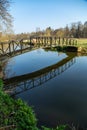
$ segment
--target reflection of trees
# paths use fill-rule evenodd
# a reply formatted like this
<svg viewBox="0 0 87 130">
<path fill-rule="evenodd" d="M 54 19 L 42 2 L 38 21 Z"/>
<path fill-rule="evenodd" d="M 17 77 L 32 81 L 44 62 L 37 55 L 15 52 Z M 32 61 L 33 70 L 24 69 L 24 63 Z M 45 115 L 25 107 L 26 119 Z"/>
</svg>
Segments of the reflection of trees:
<svg viewBox="0 0 87 130">
<path fill-rule="evenodd" d="M 0 78 L 3 78 L 4 76 L 3 68 L 4 68 L 7 63 L 7 60 L 3 59 L 0 57 Z"/>
<path fill-rule="evenodd" d="M 15 62 L 13 59 L 8 59 L 7 61 L 6 59 L 4 63 L 3 61 L 3 77 L 4 79 L 9 77 L 10 76 L 15 76 L 15 72 L 12 72 L 12 66 L 14 66 Z M 8 63 L 12 62 L 11 63 L 11 64 Z"/>
</svg>

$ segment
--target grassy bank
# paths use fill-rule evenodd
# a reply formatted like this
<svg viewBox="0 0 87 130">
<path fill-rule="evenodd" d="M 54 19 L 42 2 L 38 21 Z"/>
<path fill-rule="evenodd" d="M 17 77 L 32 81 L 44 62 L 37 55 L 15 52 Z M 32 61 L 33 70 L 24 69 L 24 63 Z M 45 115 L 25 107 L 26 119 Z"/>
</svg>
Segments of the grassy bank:
<svg viewBox="0 0 87 130">
<path fill-rule="evenodd" d="M 9 130 L 11 129 L 14 130 L 12 129 L 17 130 L 25 130 L 23 129 L 32 130 L 37 130 L 36 123 L 37 125 L 37 119 L 36 121 L 35 115 L 31 107 L 28 107 L 26 103 L 22 102 L 22 100 L 18 99 L 20 100 L 15 100 L 13 99 L 8 95 L 3 92 L 3 83 L 0 79 L 0 128 L 1 128 L 0 130 L 4 130 L 4 128 L 9 128 Z"/>
<path fill-rule="evenodd" d="M 79 47 L 83 47 L 87 48 L 87 38 L 80 38 L 78 39 L 77 40 L 77 46 Z"/>
<path fill-rule="evenodd" d="M 64 125 L 58 127 L 54 129 L 52 128 L 47 128 L 43 126 L 44 127 L 38 128 L 37 125 L 37 120 L 35 116 L 35 114 L 32 108 L 30 107 L 24 102 L 21 99 L 15 100 L 5 93 L 3 91 L 3 83 L 1 79 L 0 80 L 0 130 L 65 130 L 66 128 L 66 126 Z"/>
</svg>

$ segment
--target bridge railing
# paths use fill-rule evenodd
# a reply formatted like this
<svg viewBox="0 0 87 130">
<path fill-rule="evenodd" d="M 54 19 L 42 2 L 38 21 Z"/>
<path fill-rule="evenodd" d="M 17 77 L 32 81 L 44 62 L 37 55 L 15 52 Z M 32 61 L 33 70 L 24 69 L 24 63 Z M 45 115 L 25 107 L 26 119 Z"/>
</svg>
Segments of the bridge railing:
<svg viewBox="0 0 87 130">
<path fill-rule="evenodd" d="M 31 37 L 30 40 L 31 44 L 32 43 L 36 46 L 76 46 L 77 44 L 77 40 L 76 39 L 68 38 L 52 37 Z"/>
<path fill-rule="evenodd" d="M 40 48 L 38 47 L 49 47 L 64 46 L 76 46 L 77 44 L 77 40 L 71 38 L 67 38 L 53 37 L 30 37 L 28 41 L 24 42 L 23 39 L 19 41 L 14 41 L 14 40 L 4 43 L 0 43 L 0 55 L 6 55 L 6 54 L 10 55 L 15 53 L 19 51 L 21 52 L 26 49 L 31 49 L 36 47 Z"/>
<path fill-rule="evenodd" d="M 15 53 L 19 51 L 21 52 L 26 49 L 28 48 L 32 48 L 31 47 L 27 42 L 27 44 L 22 42 L 23 41 L 10 41 L 6 43 L 0 43 L 0 55 L 6 55 L 6 54 L 10 55 Z"/>
</svg>

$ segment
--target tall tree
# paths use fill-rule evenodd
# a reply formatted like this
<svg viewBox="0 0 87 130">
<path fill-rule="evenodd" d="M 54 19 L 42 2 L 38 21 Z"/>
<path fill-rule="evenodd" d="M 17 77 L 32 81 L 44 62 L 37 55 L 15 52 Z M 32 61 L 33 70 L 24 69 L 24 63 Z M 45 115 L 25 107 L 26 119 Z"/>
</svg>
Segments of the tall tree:
<svg viewBox="0 0 87 130">
<path fill-rule="evenodd" d="M 83 38 L 87 38 L 87 20 L 84 24 L 83 33 Z"/>
<path fill-rule="evenodd" d="M 77 38 L 81 38 L 83 33 L 82 30 L 83 32 L 83 26 L 81 22 L 79 22 L 77 23 L 76 36 Z"/>
<path fill-rule="evenodd" d="M 66 27 L 64 29 L 64 35 L 65 37 L 69 37 L 70 35 L 70 33 L 68 25 L 66 25 Z"/>
<path fill-rule="evenodd" d="M 52 29 L 50 28 L 52 27 L 47 27 L 45 32 L 46 36 L 51 36 Z"/>
<path fill-rule="evenodd" d="M 70 32 L 70 36 L 75 38 L 76 36 L 77 23 L 72 23 L 71 25 Z"/>
<path fill-rule="evenodd" d="M 9 11 L 11 0 L 0 0 L 0 31 L 5 30 L 5 32 L 8 28 L 8 30 L 11 29 L 12 25 L 12 17 L 9 12 Z"/>
</svg>

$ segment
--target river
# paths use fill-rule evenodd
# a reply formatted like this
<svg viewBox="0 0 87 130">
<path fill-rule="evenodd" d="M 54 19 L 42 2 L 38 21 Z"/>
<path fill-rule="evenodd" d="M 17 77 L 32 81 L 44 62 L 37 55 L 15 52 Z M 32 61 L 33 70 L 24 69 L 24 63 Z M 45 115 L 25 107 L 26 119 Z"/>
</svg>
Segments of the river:
<svg viewBox="0 0 87 130">
<path fill-rule="evenodd" d="M 36 116 L 38 120 L 38 126 L 44 125 L 48 127 L 55 127 L 58 125 L 62 124 L 66 124 L 78 126 L 84 129 L 87 128 L 87 55 L 85 55 L 69 53 L 60 52 L 52 50 L 37 49 L 30 52 L 25 53 L 21 55 L 10 58 L 3 67 L 4 79 L 11 79 L 9 85 L 8 83 L 5 85 L 12 87 L 15 99 L 20 98 L 26 102 L 31 106 L 32 106 L 35 112 Z M 15 79 L 18 78 L 17 82 Z"/>
</svg>

